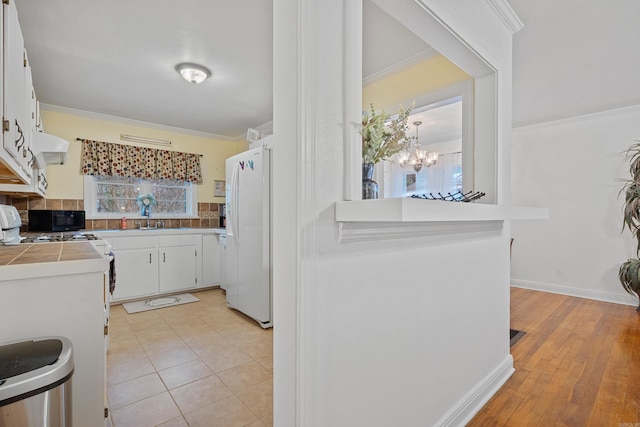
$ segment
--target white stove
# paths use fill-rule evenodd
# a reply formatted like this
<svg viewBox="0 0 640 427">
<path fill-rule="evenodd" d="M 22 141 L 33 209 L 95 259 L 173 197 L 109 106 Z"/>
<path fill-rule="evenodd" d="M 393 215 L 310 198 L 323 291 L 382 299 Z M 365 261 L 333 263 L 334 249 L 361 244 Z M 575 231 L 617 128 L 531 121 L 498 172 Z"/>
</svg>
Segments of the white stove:
<svg viewBox="0 0 640 427">
<path fill-rule="evenodd" d="M 100 237 L 93 234 L 86 233 L 81 233 L 77 233 L 67 234 L 60 233 L 48 235 L 42 235 L 34 236 L 36 235 L 26 236 L 21 238 L 21 243 L 36 243 L 59 242 L 71 242 L 92 241 L 101 240 Z"/>
<path fill-rule="evenodd" d="M 95 234 L 77 232 L 65 233 L 57 232 L 42 235 L 33 233 L 25 236 L 20 236 L 20 228 L 22 224 L 18 211 L 14 206 L 4 205 L 0 205 L 0 245 L 16 245 L 22 243 L 27 243 L 31 244 L 36 243 L 63 242 L 91 242 L 98 252 L 102 254 L 109 259 L 112 260 L 111 246 L 105 241 Z"/>
<path fill-rule="evenodd" d="M 0 205 L 0 244 L 6 245 L 17 244 L 19 243 L 21 239 L 19 233 L 22 223 L 18 211 L 14 206 L 4 205 Z"/>
</svg>

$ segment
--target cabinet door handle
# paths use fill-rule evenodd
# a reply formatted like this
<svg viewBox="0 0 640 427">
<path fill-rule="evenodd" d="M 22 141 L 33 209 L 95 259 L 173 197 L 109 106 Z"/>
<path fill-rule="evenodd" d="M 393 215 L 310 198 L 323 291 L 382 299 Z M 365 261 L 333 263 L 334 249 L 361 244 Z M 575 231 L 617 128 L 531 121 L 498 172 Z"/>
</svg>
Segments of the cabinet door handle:
<svg viewBox="0 0 640 427">
<path fill-rule="evenodd" d="M 151 265 L 152 259 L 152 255 L 150 252 L 149 257 L 149 262 Z"/>
<path fill-rule="evenodd" d="M 166 253 L 163 252 L 163 263 L 166 262 Z"/>
</svg>

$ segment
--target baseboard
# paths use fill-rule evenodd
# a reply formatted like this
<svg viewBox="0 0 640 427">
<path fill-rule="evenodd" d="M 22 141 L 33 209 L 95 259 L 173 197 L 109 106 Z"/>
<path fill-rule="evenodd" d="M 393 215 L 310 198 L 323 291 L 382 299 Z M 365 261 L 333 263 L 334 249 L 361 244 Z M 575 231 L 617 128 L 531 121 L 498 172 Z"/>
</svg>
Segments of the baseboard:
<svg viewBox="0 0 640 427">
<path fill-rule="evenodd" d="M 515 279 L 511 279 L 511 286 L 521 288 L 546 292 L 582 298 L 638 307 L 638 299 L 630 295 L 592 290 L 588 289 L 576 288 L 553 284 Z"/>
<path fill-rule="evenodd" d="M 467 424 L 502 386 L 514 372 L 512 355 L 508 355 L 502 363 L 489 375 L 463 398 L 458 404 L 436 423 L 436 426 L 462 426 Z"/>
</svg>

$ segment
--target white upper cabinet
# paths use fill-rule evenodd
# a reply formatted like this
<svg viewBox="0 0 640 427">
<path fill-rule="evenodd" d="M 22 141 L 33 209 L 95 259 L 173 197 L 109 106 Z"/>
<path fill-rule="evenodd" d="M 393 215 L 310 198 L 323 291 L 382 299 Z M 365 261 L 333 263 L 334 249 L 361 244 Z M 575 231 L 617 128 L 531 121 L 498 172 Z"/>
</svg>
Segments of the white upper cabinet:
<svg viewBox="0 0 640 427">
<path fill-rule="evenodd" d="M 42 155 L 37 156 L 33 147 L 33 137 L 36 132 L 42 132 L 36 96 L 33 86 L 31 69 L 22 34 L 14 1 L 2 4 L 1 12 L 2 30 L 0 34 L 0 45 L 2 49 L 2 67 L 0 67 L 0 99 L 2 99 L 2 142 L 0 146 L 0 194 L 45 196 L 48 183 L 46 179 L 46 162 Z"/>
<path fill-rule="evenodd" d="M 31 71 L 28 63 L 22 34 L 18 20 L 17 10 L 14 1 L 2 4 L 3 23 L 2 40 L 3 56 L 2 94 L 3 102 L 3 141 L 0 153 L 0 182 L 13 182 L 17 181 L 29 184 L 33 173 L 34 156 L 30 146 L 31 140 L 31 107 L 32 92 Z"/>
</svg>

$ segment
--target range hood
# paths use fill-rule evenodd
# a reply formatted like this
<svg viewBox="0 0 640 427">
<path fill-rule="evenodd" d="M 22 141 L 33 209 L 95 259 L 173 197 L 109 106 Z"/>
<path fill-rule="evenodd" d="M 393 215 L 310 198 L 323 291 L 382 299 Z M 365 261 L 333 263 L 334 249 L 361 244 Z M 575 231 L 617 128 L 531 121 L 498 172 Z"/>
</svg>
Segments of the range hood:
<svg viewBox="0 0 640 427">
<path fill-rule="evenodd" d="M 67 151 L 69 146 L 69 142 L 59 137 L 42 132 L 33 132 L 32 137 L 32 150 L 35 155 L 40 168 L 43 169 L 46 164 L 57 164 L 61 165 L 66 163 L 67 157 Z"/>
</svg>

